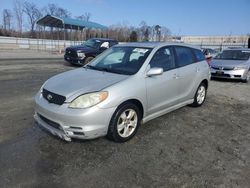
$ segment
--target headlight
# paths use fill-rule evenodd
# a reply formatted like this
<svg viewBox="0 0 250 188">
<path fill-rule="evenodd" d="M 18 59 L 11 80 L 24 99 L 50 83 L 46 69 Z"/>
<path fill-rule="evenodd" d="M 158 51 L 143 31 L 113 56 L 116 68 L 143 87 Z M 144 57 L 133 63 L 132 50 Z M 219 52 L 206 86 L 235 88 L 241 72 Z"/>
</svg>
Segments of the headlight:
<svg viewBox="0 0 250 188">
<path fill-rule="evenodd" d="M 85 53 L 81 52 L 77 52 L 78 57 L 80 57 L 84 58 L 85 57 Z"/>
<path fill-rule="evenodd" d="M 40 91 L 41 94 L 43 91 L 43 89 L 45 85 L 47 82 L 48 81 L 44 82 L 39 91 Z"/>
<path fill-rule="evenodd" d="M 247 69 L 245 67 L 234 67 L 234 70 L 240 70 Z"/>
<path fill-rule="evenodd" d="M 80 96 L 75 99 L 70 103 L 69 108 L 77 108 L 79 109 L 91 107 L 98 104 L 103 101 L 108 97 L 108 92 L 95 92 L 97 93 L 93 93 L 85 94 Z"/>
</svg>

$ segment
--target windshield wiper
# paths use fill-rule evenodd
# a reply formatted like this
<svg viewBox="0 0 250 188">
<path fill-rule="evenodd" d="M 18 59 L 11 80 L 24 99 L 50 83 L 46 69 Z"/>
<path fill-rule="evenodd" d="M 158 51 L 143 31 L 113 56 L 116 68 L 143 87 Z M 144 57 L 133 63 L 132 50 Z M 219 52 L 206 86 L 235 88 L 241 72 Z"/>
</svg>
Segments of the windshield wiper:
<svg viewBox="0 0 250 188">
<path fill-rule="evenodd" d="M 122 71 L 110 69 L 109 68 L 99 67 L 88 65 L 87 65 L 84 67 L 91 69 L 101 71 L 113 73 L 120 74 L 127 74 Z"/>
<path fill-rule="evenodd" d="M 111 69 L 100 67 L 90 65 L 86 65 L 86 67 L 94 70 L 102 71 L 109 72 L 110 70 Z"/>
</svg>

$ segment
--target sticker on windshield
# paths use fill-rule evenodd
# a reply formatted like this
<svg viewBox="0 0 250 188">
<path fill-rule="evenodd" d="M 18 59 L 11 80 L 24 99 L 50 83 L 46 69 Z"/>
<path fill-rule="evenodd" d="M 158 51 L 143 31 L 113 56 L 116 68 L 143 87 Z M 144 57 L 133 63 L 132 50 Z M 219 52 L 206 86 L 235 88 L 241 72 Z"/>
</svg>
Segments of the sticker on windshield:
<svg viewBox="0 0 250 188">
<path fill-rule="evenodd" d="M 149 51 L 149 49 L 137 48 L 136 47 L 133 51 L 133 52 L 140 53 L 144 54 L 145 53 Z"/>
</svg>

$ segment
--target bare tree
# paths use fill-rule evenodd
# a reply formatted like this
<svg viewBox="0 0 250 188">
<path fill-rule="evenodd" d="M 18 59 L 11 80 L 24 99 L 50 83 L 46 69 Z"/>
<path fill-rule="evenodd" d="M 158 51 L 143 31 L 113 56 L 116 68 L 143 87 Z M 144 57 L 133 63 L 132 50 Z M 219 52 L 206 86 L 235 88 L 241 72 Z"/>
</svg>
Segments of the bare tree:
<svg viewBox="0 0 250 188">
<path fill-rule="evenodd" d="M 14 3 L 14 9 L 17 25 L 18 30 L 21 34 L 22 33 L 23 21 L 23 12 L 24 14 L 23 9 L 23 5 L 21 1 L 19 0 L 15 0 Z"/>
<path fill-rule="evenodd" d="M 46 14 L 51 15 L 56 15 L 56 14 L 58 7 L 57 5 L 52 3 L 53 4 L 48 4 L 46 8 L 45 6 L 45 10 Z"/>
<path fill-rule="evenodd" d="M 170 29 L 164 26 L 161 26 L 161 36 L 163 40 L 164 41 L 168 41 L 170 39 L 171 33 Z"/>
<path fill-rule="evenodd" d="M 140 30 L 141 40 L 144 41 L 149 41 L 150 29 L 150 28 L 145 21 L 142 21 L 139 26 L 140 26 Z"/>
<path fill-rule="evenodd" d="M 4 9 L 3 12 L 3 28 L 6 30 L 10 30 L 11 28 L 11 24 L 12 14 L 10 10 L 8 9 Z"/>
<path fill-rule="evenodd" d="M 67 18 L 71 16 L 71 13 L 66 9 L 59 7 L 58 7 L 56 12 L 55 15 L 55 16 Z"/>
<path fill-rule="evenodd" d="M 76 17 L 78 19 L 89 22 L 90 21 L 91 13 L 87 12 L 81 15 Z"/>
<path fill-rule="evenodd" d="M 41 16 L 41 12 L 34 3 L 26 1 L 25 3 L 24 1 L 23 7 L 23 11 L 27 16 L 29 20 L 29 23 L 31 28 L 30 30 L 32 35 L 34 34 L 34 30 L 36 22 L 37 19 Z"/>
</svg>

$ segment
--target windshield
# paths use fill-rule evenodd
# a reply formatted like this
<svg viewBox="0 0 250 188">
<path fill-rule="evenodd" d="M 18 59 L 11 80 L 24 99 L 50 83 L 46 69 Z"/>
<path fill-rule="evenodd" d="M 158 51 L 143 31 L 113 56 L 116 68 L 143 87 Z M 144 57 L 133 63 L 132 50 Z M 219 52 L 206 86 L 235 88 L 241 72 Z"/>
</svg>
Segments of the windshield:
<svg viewBox="0 0 250 188">
<path fill-rule="evenodd" d="M 82 43 L 82 45 L 93 48 L 98 48 L 100 46 L 101 42 L 101 41 L 94 39 L 90 39 Z"/>
<path fill-rule="evenodd" d="M 250 56 L 250 51 L 238 50 L 226 50 L 222 52 L 222 53 L 215 57 L 215 59 L 231 60 L 248 60 Z"/>
<path fill-rule="evenodd" d="M 85 67 L 96 70 L 110 72 L 119 74 L 132 75 L 138 72 L 141 67 L 148 56 L 152 49 L 148 48 L 127 47 L 113 47 L 108 50 L 98 57 Z"/>
</svg>

